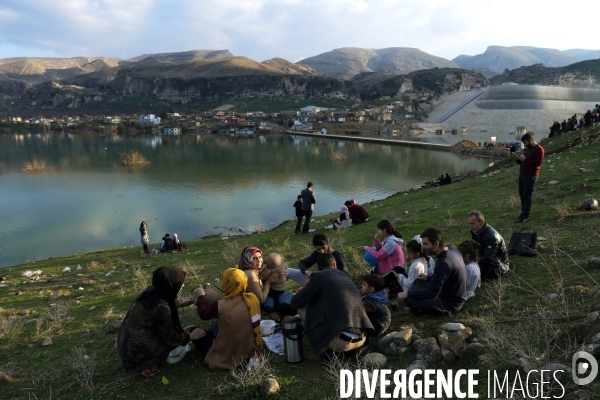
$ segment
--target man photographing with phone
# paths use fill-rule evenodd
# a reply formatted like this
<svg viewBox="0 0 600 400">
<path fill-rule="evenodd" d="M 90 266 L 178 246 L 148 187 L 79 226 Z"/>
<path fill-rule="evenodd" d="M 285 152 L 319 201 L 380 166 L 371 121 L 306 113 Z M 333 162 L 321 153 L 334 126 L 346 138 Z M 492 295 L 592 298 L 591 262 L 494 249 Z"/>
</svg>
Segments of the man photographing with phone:
<svg viewBox="0 0 600 400">
<path fill-rule="evenodd" d="M 544 148 L 536 142 L 532 133 L 527 133 L 522 136 L 521 141 L 525 148 L 523 155 L 514 156 L 514 161 L 520 164 L 519 187 L 519 193 L 521 200 L 521 215 L 515 219 L 515 222 L 520 223 L 530 220 L 530 212 L 532 204 L 532 195 L 535 184 L 538 178 L 544 156 Z"/>
</svg>

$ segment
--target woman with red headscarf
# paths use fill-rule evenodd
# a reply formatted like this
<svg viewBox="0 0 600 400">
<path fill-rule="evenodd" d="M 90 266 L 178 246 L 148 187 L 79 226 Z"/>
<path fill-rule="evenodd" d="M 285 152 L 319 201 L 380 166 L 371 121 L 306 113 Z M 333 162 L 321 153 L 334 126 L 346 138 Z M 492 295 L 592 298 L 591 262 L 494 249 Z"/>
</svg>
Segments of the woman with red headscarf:
<svg viewBox="0 0 600 400">
<path fill-rule="evenodd" d="M 244 248 L 241 254 L 238 268 L 244 272 L 248 278 L 248 282 L 247 291 L 255 294 L 261 304 L 263 304 L 267 298 L 270 288 L 270 284 L 279 278 L 279 274 L 272 274 L 263 282 L 259 275 L 263 262 L 263 252 L 258 248 L 253 246 L 249 246 Z"/>
</svg>

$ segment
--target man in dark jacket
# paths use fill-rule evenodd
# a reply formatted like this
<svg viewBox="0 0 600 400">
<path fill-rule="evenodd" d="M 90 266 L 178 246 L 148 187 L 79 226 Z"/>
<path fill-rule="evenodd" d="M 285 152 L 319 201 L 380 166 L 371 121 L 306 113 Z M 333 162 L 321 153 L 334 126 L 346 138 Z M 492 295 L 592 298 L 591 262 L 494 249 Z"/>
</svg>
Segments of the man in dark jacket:
<svg viewBox="0 0 600 400">
<path fill-rule="evenodd" d="M 308 182 L 307 186 L 308 187 L 301 191 L 302 202 L 302 206 L 301 206 L 305 219 L 304 225 L 302 229 L 302 234 L 307 234 L 310 230 L 310 220 L 312 216 L 314 209 L 314 205 L 316 202 L 316 198 L 312 190 L 313 186 L 313 182 Z"/>
<path fill-rule="evenodd" d="M 430 282 L 427 288 L 398 293 L 397 299 L 401 301 L 415 313 L 426 313 L 436 315 L 445 315 L 457 313 L 467 299 L 466 278 L 466 272 L 464 262 L 459 251 L 451 246 L 445 246 L 442 239 L 441 232 L 433 228 L 429 228 L 420 235 L 422 242 L 422 250 L 436 255 L 437 259 L 432 277 L 426 277 Z"/>
<path fill-rule="evenodd" d="M 484 215 L 479 211 L 475 210 L 468 214 L 468 222 L 470 227 L 472 239 L 480 244 L 478 262 L 481 272 L 481 276 L 482 280 L 488 280 L 506 276 L 509 269 L 509 263 L 507 247 L 503 237 L 491 226 L 485 222 Z"/>
<path fill-rule="evenodd" d="M 348 207 L 349 212 L 351 216 L 353 225 L 361 224 L 365 222 L 369 219 L 369 215 L 364 207 L 351 201 L 346 201 L 344 205 Z"/>
<path fill-rule="evenodd" d="M 304 322 L 304 326 L 307 338 L 312 348 L 324 358 L 327 356 L 331 358 L 332 352 L 347 352 L 357 349 L 363 345 L 368 334 L 373 331 L 373 327 L 366 313 L 359 290 L 346 273 L 339 271 L 336 267 L 335 259 L 331 253 L 325 253 L 318 256 L 317 263 L 319 271 L 313 273 L 308 282 L 293 298 L 290 307 L 297 309 Z"/>
<path fill-rule="evenodd" d="M 310 255 L 299 262 L 298 269 L 292 268 L 287 268 L 287 279 L 293 280 L 302 286 L 304 286 L 313 272 L 308 270 L 310 268 L 317 263 L 318 256 L 321 254 L 328 253 L 332 254 L 336 262 L 337 267 L 336 268 L 341 271 L 347 273 L 346 259 L 342 253 L 332 248 L 329 243 L 325 234 L 314 234 L 312 241 L 315 251 Z"/>
<path fill-rule="evenodd" d="M 521 223 L 528 221 L 530 217 L 530 212 L 532 204 L 532 195 L 534 190 L 534 186 L 538 178 L 542 162 L 544 158 L 544 148 L 536 142 L 532 133 L 527 133 L 522 136 L 521 140 L 525 148 L 523 155 L 516 156 L 515 161 L 520 164 L 519 187 L 519 193 L 521 200 L 521 213 L 514 222 Z"/>
</svg>

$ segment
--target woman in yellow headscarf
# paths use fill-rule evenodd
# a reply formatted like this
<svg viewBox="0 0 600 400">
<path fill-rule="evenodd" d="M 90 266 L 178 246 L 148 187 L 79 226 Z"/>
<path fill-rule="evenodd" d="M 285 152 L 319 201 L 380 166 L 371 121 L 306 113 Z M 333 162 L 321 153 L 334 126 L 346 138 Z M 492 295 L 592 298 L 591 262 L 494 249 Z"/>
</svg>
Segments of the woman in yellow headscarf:
<svg viewBox="0 0 600 400">
<path fill-rule="evenodd" d="M 217 319 L 218 329 L 211 347 L 205 357 L 205 361 L 211 369 L 229 369 L 238 365 L 252 357 L 256 352 L 262 349 L 263 343 L 260 328 L 260 306 L 258 298 L 252 293 L 247 293 L 248 279 L 242 270 L 234 268 L 229 268 L 222 274 L 221 283 L 224 291 L 223 298 L 210 304 L 207 300 L 205 291 L 201 286 L 194 292 L 198 298 L 197 306 L 199 316 L 204 320 Z"/>
</svg>

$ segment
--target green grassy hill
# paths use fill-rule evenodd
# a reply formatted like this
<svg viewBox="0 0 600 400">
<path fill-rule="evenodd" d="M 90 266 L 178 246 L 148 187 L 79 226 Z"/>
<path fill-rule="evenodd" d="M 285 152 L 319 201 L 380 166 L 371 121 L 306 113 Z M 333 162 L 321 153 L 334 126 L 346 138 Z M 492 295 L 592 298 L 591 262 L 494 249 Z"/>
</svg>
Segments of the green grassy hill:
<svg viewBox="0 0 600 400">
<path fill-rule="evenodd" d="M 266 253 L 281 252 L 292 267 L 312 250 L 309 237 L 293 234 L 295 222 L 287 221 L 268 232 L 226 239 L 216 237 L 185 243 L 186 251 L 149 257 L 141 257 L 141 246 L 101 251 L 32 263 L 0 270 L 10 283 L 0 288 L 0 388 L 3 399 L 161 398 L 198 399 L 262 397 L 254 379 L 245 380 L 228 372 L 209 371 L 201 359 L 190 353 L 179 364 L 162 366 L 161 371 L 170 383 L 166 385 L 159 379 L 146 379 L 122 373 L 115 343 L 120 323 L 130 304 L 150 282 L 151 271 L 160 266 L 179 266 L 189 273 L 182 296 L 188 296 L 198 284 L 214 283 L 224 269 L 236 265 L 243 246 L 256 245 Z M 533 258 L 512 257 L 510 278 L 495 282 L 485 282 L 457 316 L 449 318 L 415 317 L 400 304 L 393 313 L 391 331 L 412 325 L 418 338 L 429 338 L 444 321 L 461 322 L 473 329 L 475 338 L 487 348 L 487 364 L 461 360 L 451 365 L 439 364 L 438 369 L 480 368 L 479 398 L 486 398 L 486 369 L 521 371 L 527 366 L 540 368 L 553 362 L 569 365 L 578 345 L 573 329 L 592 311 L 600 311 L 600 304 L 593 305 L 593 296 L 599 290 L 600 270 L 588 267 L 587 259 L 600 254 L 599 212 L 578 211 L 577 207 L 584 198 L 599 197 L 600 179 L 597 173 L 581 173 L 580 168 L 600 170 L 600 129 L 595 128 L 545 140 L 546 157 L 533 199 L 532 218 L 526 225 L 539 232 L 539 255 Z M 517 185 L 518 167 L 509 160 L 496 164 L 476 177 L 446 186 L 398 194 L 365 206 L 371 214 L 371 222 L 341 231 L 324 231 L 330 216 L 317 217 L 313 227 L 329 236 L 334 247 L 346 254 L 350 272 L 357 284 L 367 269 L 358 246 L 371 244 L 377 220 L 391 219 L 407 240 L 430 226 L 440 229 L 447 244 L 455 245 L 470 238 L 466 218 L 469 211 L 477 209 L 483 212 L 488 222 L 508 240 L 512 232 L 523 227 L 512 222 L 520 211 Z M 279 355 L 270 359 L 272 373 L 282 387 L 274 399 L 334 398 L 337 376 L 329 373 L 305 340 L 305 362 L 296 365 L 287 364 Z M 566 385 L 567 398 L 596 398 L 600 385 L 598 378 L 591 386 Z M 410 349 L 401 355 L 390 357 L 386 367 L 393 370 L 407 368 L 415 358 L 415 351 Z M 180 311 L 183 325 L 209 326 L 196 316 L 194 307 Z M 587 341 L 600 330 L 598 323 L 589 323 L 579 338 Z M 22 277 L 24 271 L 40 269 L 42 273 L 37 280 Z M 545 296 L 556 292 L 558 299 L 550 301 Z M 375 339 L 368 350 L 378 351 Z M 53 344 L 42 345 L 49 338 Z M 72 272 L 61 272 L 69 266 Z"/>
</svg>

